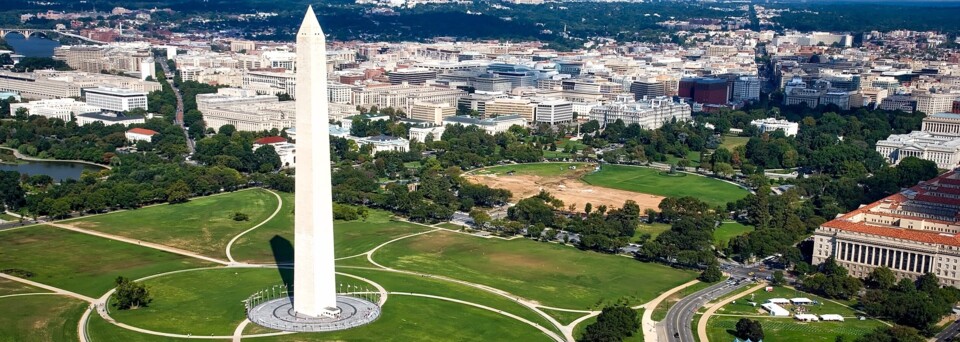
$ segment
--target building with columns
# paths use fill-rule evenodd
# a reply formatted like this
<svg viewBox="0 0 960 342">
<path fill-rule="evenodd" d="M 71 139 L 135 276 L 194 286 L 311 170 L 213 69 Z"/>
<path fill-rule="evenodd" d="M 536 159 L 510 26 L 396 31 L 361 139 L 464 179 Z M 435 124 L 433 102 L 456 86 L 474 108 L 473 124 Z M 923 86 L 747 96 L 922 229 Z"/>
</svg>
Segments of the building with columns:
<svg viewBox="0 0 960 342">
<path fill-rule="evenodd" d="M 946 113 L 939 113 L 928 116 L 923 119 L 922 130 L 904 134 L 898 134 L 890 135 L 887 139 L 876 142 L 876 150 L 892 164 L 898 164 L 903 158 L 912 157 L 933 161 L 942 169 L 951 169 L 960 165 L 960 114 Z"/>
<path fill-rule="evenodd" d="M 958 273 L 960 265 L 960 175 L 954 170 L 873 203 L 864 206 L 821 225 L 814 234 L 813 264 L 819 264 L 833 256 L 840 265 L 847 268 L 852 276 L 865 277 L 875 268 L 883 266 L 889 267 L 899 278 L 915 279 L 926 272 L 936 274 L 943 285 L 957 287 L 960 283 Z"/>
</svg>

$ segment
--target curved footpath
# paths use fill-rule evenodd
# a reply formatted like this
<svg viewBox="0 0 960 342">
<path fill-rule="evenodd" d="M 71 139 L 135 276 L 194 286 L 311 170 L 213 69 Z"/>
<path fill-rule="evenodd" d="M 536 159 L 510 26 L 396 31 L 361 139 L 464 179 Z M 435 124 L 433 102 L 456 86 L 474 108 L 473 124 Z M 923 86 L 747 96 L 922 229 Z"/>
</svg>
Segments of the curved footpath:
<svg viewBox="0 0 960 342">
<path fill-rule="evenodd" d="M 265 224 L 270 221 L 280 212 L 282 208 L 283 202 L 282 198 L 275 192 L 268 189 L 264 189 L 268 192 L 274 195 L 278 202 L 277 207 L 273 213 L 267 218 L 263 221 L 256 225 L 246 230 L 235 236 L 230 240 L 225 248 L 225 252 L 228 259 L 230 263 L 234 263 L 238 262 L 232 257 L 231 250 L 233 244 L 241 237 L 251 231 Z"/>
<path fill-rule="evenodd" d="M 27 161 L 48 162 L 58 162 L 73 163 L 84 164 L 103 168 L 108 169 L 112 169 L 112 167 L 108 165 L 99 164 L 87 161 L 79 160 L 68 160 L 50 159 L 46 159 L 31 157 L 23 155 L 17 150 L 12 148 L 0 146 L 0 149 L 12 151 L 15 158 Z"/>
<path fill-rule="evenodd" d="M 766 282 L 761 282 L 753 287 L 736 295 L 727 298 L 710 306 L 707 310 L 701 317 L 697 325 L 697 336 L 700 341 L 709 341 L 707 333 L 707 324 L 710 317 L 720 308 L 733 301 L 743 297 L 767 286 Z"/>
</svg>

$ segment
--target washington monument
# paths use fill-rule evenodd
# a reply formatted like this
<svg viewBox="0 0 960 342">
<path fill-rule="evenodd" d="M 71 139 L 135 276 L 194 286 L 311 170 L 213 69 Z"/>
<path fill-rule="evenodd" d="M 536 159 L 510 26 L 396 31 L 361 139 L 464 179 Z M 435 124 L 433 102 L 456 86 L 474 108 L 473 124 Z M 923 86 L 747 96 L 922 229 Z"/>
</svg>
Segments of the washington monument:
<svg viewBox="0 0 960 342">
<path fill-rule="evenodd" d="M 337 300 L 334 261 L 333 207 L 332 200 L 327 81 L 325 37 L 311 5 L 307 11 L 296 39 L 296 114 L 297 148 L 296 152 L 295 225 L 294 309 L 298 315 L 314 317 L 330 317 L 340 315 Z"/>
</svg>

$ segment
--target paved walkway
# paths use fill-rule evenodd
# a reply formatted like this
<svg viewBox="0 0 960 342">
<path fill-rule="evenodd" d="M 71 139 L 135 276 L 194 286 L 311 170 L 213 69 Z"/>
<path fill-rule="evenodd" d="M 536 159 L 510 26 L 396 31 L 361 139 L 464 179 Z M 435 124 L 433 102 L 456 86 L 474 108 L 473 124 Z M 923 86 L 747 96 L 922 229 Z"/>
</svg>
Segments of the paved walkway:
<svg viewBox="0 0 960 342">
<path fill-rule="evenodd" d="M 733 301 L 748 295 L 753 292 L 768 286 L 765 282 L 762 282 L 754 286 L 745 291 L 739 293 L 714 304 L 708 308 L 706 312 L 702 315 L 697 325 L 697 336 L 700 341 L 709 341 L 707 333 L 707 324 L 709 319 L 717 310 Z"/>
<path fill-rule="evenodd" d="M 695 279 L 683 284 L 682 284 L 663 293 L 659 296 L 647 303 L 633 308 L 636 309 L 642 307 L 645 309 L 641 319 L 641 326 L 643 337 L 645 342 L 657 342 L 659 339 L 656 329 L 657 322 L 652 319 L 653 312 L 660 304 L 663 301 L 674 294 L 688 287 L 696 284 L 701 281 Z"/>
<path fill-rule="evenodd" d="M 29 285 L 47 290 L 52 292 L 58 294 L 78 299 L 91 303 L 95 302 L 96 300 L 90 297 L 65 290 L 55 287 L 32 281 L 22 278 L 10 275 L 4 273 L 0 273 L 0 278 L 3 278 L 14 281 Z"/>
<path fill-rule="evenodd" d="M 268 189 L 264 189 L 275 196 L 278 202 L 276 210 L 267 218 L 263 221 L 256 225 L 248 229 L 233 237 L 229 242 L 225 248 L 225 252 L 230 263 L 234 263 L 238 262 L 232 257 L 231 250 L 233 244 L 241 237 L 251 231 L 265 224 L 270 221 L 280 212 L 282 208 L 283 202 L 282 198 L 275 192 Z"/>
</svg>

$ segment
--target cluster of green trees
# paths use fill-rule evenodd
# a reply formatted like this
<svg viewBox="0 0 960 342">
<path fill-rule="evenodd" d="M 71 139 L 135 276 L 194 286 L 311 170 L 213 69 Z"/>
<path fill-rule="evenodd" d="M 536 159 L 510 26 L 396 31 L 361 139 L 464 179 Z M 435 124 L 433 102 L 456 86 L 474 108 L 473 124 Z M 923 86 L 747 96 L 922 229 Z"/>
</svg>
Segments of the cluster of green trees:
<svg viewBox="0 0 960 342">
<path fill-rule="evenodd" d="M 931 335 L 935 332 L 935 325 L 942 317 L 952 314 L 953 305 L 960 300 L 960 290 L 953 287 L 941 287 L 938 277 L 932 273 L 927 273 L 921 276 L 915 281 L 905 278 L 897 282 L 893 272 L 889 268 L 881 267 L 873 270 L 865 280 L 869 290 L 860 298 L 860 302 L 866 312 L 874 316 L 886 318 L 898 324 L 918 329 L 924 334 Z"/>
<path fill-rule="evenodd" d="M 426 147 L 437 152 L 437 158 L 443 166 L 457 166 L 465 170 L 494 164 L 506 160 L 518 162 L 537 162 L 543 160 L 543 151 L 541 147 L 522 141 L 523 137 L 531 135 L 527 129 L 517 126 L 512 127 L 506 132 L 500 132 L 493 136 L 477 126 L 448 125 L 440 140 L 426 139 Z"/>
<path fill-rule="evenodd" d="M 808 276 L 802 279 L 803 288 L 807 291 L 819 294 L 828 298 L 845 299 L 850 299 L 856 296 L 859 291 L 863 288 L 863 284 L 860 279 L 849 275 L 847 270 L 841 266 L 831 257 L 821 264 L 818 272 Z"/>
<path fill-rule="evenodd" d="M 616 305 L 603 308 L 595 323 L 588 325 L 580 341 L 587 342 L 604 342 L 621 341 L 632 336 L 640 329 L 640 321 L 636 311 L 625 305 Z"/>
<path fill-rule="evenodd" d="M 691 267 L 714 264 L 715 260 L 713 245 L 713 233 L 719 219 L 716 209 L 693 197 L 683 197 L 681 198 L 665 198 L 659 205 L 660 213 L 656 215 L 651 212 L 647 214 L 649 219 L 671 224 L 671 228 L 650 241 L 641 241 L 643 246 L 637 253 L 637 259 L 659 261 Z"/>
<path fill-rule="evenodd" d="M 24 57 L 11 69 L 16 72 L 31 72 L 35 70 L 54 69 L 60 71 L 72 70 L 65 61 L 55 59 L 48 57 Z"/>
<path fill-rule="evenodd" d="M 218 133 L 198 141 L 193 159 L 204 164 L 223 166 L 247 173 L 259 172 L 266 173 L 272 172 L 284 166 L 281 162 L 280 158 L 273 145 L 265 145 L 253 150 L 253 144 L 256 139 L 270 135 L 270 132 L 258 132 L 236 131 L 232 125 L 224 125 Z"/>
<path fill-rule="evenodd" d="M 377 176 L 376 160 L 363 162 L 358 164 L 347 163 L 340 166 L 333 172 L 334 200 L 341 203 L 348 203 L 386 209 L 405 216 L 416 222 L 437 222 L 449 220 L 456 210 L 471 211 L 474 206 L 496 206 L 505 204 L 511 195 L 509 191 L 489 188 L 483 185 L 471 184 L 461 177 L 461 170 L 456 167 L 443 168 L 437 160 L 432 158 L 426 160 L 416 172 L 419 183 L 411 183 L 407 180 L 389 182 L 382 188 Z"/>
<path fill-rule="evenodd" d="M 649 161 L 664 162 L 668 160 L 668 156 L 674 156 L 681 159 L 678 166 L 685 167 L 694 166 L 687 156 L 690 151 L 704 151 L 717 148 L 721 141 L 712 130 L 706 128 L 702 123 L 692 122 L 667 122 L 661 128 L 654 130 L 643 129 L 639 124 L 626 125 L 619 119 L 600 130 L 596 121 L 591 121 L 581 126 L 581 130 L 584 134 L 583 143 L 594 148 L 605 148 L 611 143 L 623 144 L 623 147 L 604 153 L 604 160 L 613 163 L 640 163 Z"/>
<path fill-rule="evenodd" d="M 745 340 L 758 341 L 762 341 L 764 337 L 764 334 L 761 323 L 759 321 L 746 318 L 742 318 L 736 323 L 735 328 L 736 336 Z"/>
</svg>

